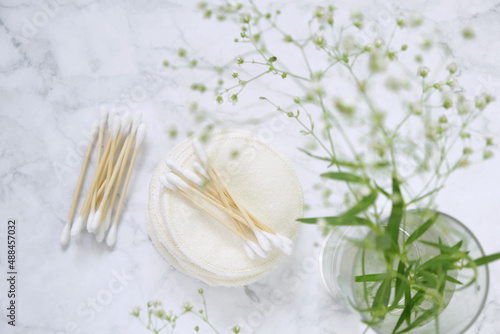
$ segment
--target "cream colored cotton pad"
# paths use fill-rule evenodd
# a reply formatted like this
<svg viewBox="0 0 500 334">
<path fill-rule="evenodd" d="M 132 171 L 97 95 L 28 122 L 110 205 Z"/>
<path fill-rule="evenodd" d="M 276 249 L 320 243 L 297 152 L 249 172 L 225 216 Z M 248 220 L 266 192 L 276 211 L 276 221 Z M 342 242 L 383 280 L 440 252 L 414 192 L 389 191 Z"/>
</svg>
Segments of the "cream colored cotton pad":
<svg viewBox="0 0 500 334">
<path fill-rule="evenodd" d="M 163 160 L 155 170 L 150 186 L 147 220 L 148 230 L 157 249 L 174 267 L 211 285 L 237 286 L 250 283 L 267 274 L 281 262 L 284 256 L 278 249 L 273 249 L 264 260 L 258 257 L 253 260 L 248 258 L 242 246 L 242 239 L 178 194 L 163 187 L 158 180 L 158 176 L 169 172 Z M 303 206 L 301 189 L 296 176 L 289 163 L 278 153 L 268 145 L 247 134 L 239 132 L 216 133 L 206 147 L 210 163 L 223 179 L 235 198 L 242 203 L 261 221 L 277 232 L 295 240 L 298 232 L 299 224 L 295 220 L 301 217 Z M 168 157 L 175 160 L 184 168 L 192 169 L 193 162 L 198 161 L 189 141 L 185 141 L 172 150 Z"/>
</svg>

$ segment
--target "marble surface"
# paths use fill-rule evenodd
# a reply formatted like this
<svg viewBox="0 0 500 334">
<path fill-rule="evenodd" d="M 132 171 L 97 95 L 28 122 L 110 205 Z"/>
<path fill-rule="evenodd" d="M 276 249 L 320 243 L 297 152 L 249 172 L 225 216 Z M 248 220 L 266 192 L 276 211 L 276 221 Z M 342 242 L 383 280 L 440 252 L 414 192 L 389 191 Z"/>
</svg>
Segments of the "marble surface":
<svg viewBox="0 0 500 334">
<path fill-rule="evenodd" d="M 175 271 L 159 255 L 148 238 L 144 221 L 144 210 L 150 176 L 157 162 L 189 131 L 197 131 L 201 126 L 186 109 L 193 93 L 186 85 L 187 80 L 172 77 L 162 67 L 163 60 L 171 57 L 182 46 L 197 56 L 226 61 L 226 49 L 216 43 L 225 36 L 224 30 L 202 20 L 196 10 L 196 1 L 64 1 L 0 0 L 0 209 L 2 221 L 0 231 L 0 333 L 145 333 L 143 326 L 129 314 L 134 305 L 144 307 L 148 300 L 162 300 L 166 309 L 178 310 L 185 301 L 201 306 L 197 290 L 204 287 L 212 322 L 225 334 L 235 323 L 244 326 L 242 333 L 315 333 L 348 334 L 361 333 L 364 329 L 357 317 L 328 295 L 321 285 L 317 267 L 317 249 L 312 245 L 322 239 L 315 226 L 304 226 L 293 254 L 265 279 L 246 287 L 229 289 L 208 287 Z M 65 221 L 78 175 L 87 134 L 102 104 L 132 111 L 143 110 L 148 136 L 133 175 L 115 249 L 110 250 L 87 235 L 61 250 L 58 239 Z M 375 20 L 390 12 L 417 11 L 441 29 L 443 42 L 459 46 L 455 31 L 463 26 L 473 26 L 478 36 L 471 47 L 457 47 L 457 55 L 469 71 L 469 89 L 500 94 L 500 4 L 499 0 L 377 1 L 335 1 L 336 6 L 356 7 Z M 488 253 L 499 251 L 500 153 L 488 162 L 459 172 L 451 180 L 439 198 L 440 208 L 468 224 Z M 18 219 L 18 320 L 16 328 L 8 326 L 4 315 L 7 305 L 5 272 L 6 222 L 9 217 Z M 294 128 L 275 125 L 272 143 L 293 162 L 303 186 L 307 201 L 314 201 L 316 193 L 312 186 L 318 171 L 295 148 L 302 139 Z M 500 266 L 498 262 L 490 266 L 491 286 L 486 307 L 476 323 L 467 333 L 500 333 Z M 500 105 L 497 101 L 488 111 L 486 128 L 500 143 Z M 179 321 L 179 333 L 189 333 L 197 323 L 206 334 L 211 331 L 194 317 L 187 316 Z M 277 0 L 276 6 L 298 6 L 312 8 L 324 2 L 300 0 L 297 5 Z M 176 123 L 179 133 L 176 140 L 169 139 L 168 130 Z M 258 127 L 247 125 L 245 129 L 257 131 Z"/>
</svg>

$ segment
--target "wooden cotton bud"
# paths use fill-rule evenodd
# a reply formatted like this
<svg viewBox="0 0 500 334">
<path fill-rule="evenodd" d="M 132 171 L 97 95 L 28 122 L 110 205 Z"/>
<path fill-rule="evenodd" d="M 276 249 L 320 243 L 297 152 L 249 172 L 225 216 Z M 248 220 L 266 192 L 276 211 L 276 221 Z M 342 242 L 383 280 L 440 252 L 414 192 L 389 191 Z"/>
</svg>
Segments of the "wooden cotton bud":
<svg viewBox="0 0 500 334">
<path fill-rule="evenodd" d="M 106 123 L 106 122 L 108 118 L 108 113 L 107 109 L 103 106 L 102 106 L 100 111 L 99 126 L 99 130 L 102 131 L 104 130 Z"/>
<path fill-rule="evenodd" d="M 173 185 L 179 188 L 183 188 L 184 189 L 189 187 L 187 183 L 183 181 L 180 177 L 172 173 L 167 173 L 166 176 L 166 180 Z"/>
<path fill-rule="evenodd" d="M 264 251 L 269 252 L 271 249 L 271 245 L 269 241 L 258 229 L 254 230 L 254 233 L 260 246 Z"/>
<path fill-rule="evenodd" d="M 121 126 L 121 130 L 123 134 L 127 133 L 129 129 L 132 122 L 132 117 L 130 112 L 127 112 L 122 119 Z"/>
<path fill-rule="evenodd" d="M 174 191 L 176 191 L 176 187 L 171 184 L 171 183 L 167 181 L 167 179 L 165 175 L 160 175 L 158 178 L 158 179 L 162 185 L 166 187 L 168 189 Z"/>
<path fill-rule="evenodd" d="M 267 253 L 262 250 L 255 242 L 248 240 L 247 243 L 250 247 L 256 254 L 262 258 L 267 258 Z"/>
<path fill-rule="evenodd" d="M 136 141 L 135 145 L 137 150 L 143 143 L 146 135 L 146 127 L 144 123 L 141 123 L 138 128 L 137 130 Z"/>
<path fill-rule="evenodd" d="M 205 169 L 199 162 L 195 161 L 193 164 L 193 167 L 196 172 L 201 175 L 207 179 L 211 179 L 210 178 L 206 170 Z"/>
<path fill-rule="evenodd" d="M 63 229 L 63 231 L 60 238 L 60 243 L 63 247 L 67 245 L 69 241 L 70 237 L 70 227 L 69 223 L 66 223 Z"/>
<path fill-rule="evenodd" d="M 73 224 L 70 232 L 71 236 L 75 237 L 76 236 L 80 234 L 83 224 L 83 220 L 82 216 L 78 216 L 74 223 Z"/>
<path fill-rule="evenodd" d="M 192 171 L 187 169 L 183 169 L 182 172 L 183 172 L 182 175 L 187 179 L 197 185 L 201 187 L 205 186 L 204 185 L 204 181 L 197 175 Z"/>
<path fill-rule="evenodd" d="M 244 249 L 248 257 L 252 260 L 255 258 L 255 252 L 251 249 L 247 243 L 247 242 L 244 241 L 243 244 Z"/>
<path fill-rule="evenodd" d="M 117 137 L 119 132 L 122 125 L 121 119 L 119 116 L 115 116 L 113 119 L 113 121 L 111 127 L 111 136 L 112 138 L 116 138 Z"/>
<path fill-rule="evenodd" d="M 99 130 L 99 126 L 96 122 L 96 124 L 94 124 L 91 130 L 89 139 L 90 143 L 94 143 L 98 136 Z"/>
<path fill-rule="evenodd" d="M 116 242 L 117 230 L 117 224 L 113 224 L 110 229 L 107 236 L 106 241 L 106 243 L 108 247 L 112 247 L 114 246 Z"/>
<path fill-rule="evenodd" d="M 281 247 L 283 244 L 280 238 L 276 235 L 265 231 L 261 231 L 261 232 L 272 244 L 281 249 Z"/>
<path fill-rule="evenodd" d="M 101 221 L 102 207 L 102 203 L 101 205 L 95 213 L 92 219 L 93 220 L 89 220 L 88 224 L 88 232 L 93 233 L 96 231 Z"/>
<path fill-rule="evenodd" d="M 168 168 L 173 172 L 179 175 L 183 173 L 183 169 L 173 160 L 171 159 L 167 159 L 165 162 Z"/>
<path fill-rule="evenodd" d="M 142 122 L 142 112 L 138 112 L 133 118 L 132 124 L 132 128 L 131 132 L 132 134 L 136 133 L 136 132 L 138 128 Z"/>
<path fill-rule="evenodd" d="M 207 166 L 208 164 L 208 158 L 205 149 L 204 150 L 202 143 L 196 138 L 192 140 L 192 143 L 193 149 L 195 153 L 198 157 L 204 166 Z"/>
</svg>

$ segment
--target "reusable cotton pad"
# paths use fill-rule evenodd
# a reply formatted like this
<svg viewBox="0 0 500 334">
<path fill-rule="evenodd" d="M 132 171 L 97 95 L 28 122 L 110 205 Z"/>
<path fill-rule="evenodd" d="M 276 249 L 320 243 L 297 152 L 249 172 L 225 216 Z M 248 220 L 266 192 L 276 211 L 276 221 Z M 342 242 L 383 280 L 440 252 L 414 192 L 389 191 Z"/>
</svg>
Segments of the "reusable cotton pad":
<svg viewBox="0 0 500 334">
<path fill-rule="evenodd" d="M 146 220 L 149 233 L 155 246 L 163 257 L 181 272 L 197 278 L 210 285 L 237 286 L 251 283 L 266 275 L 282 261 L 285 256 L 279 249 L 273 248 L 268 254 L 267 258 L 250 259 L 244 251 L 242 239 L 209 215 L 178 193 L 168 189 L 159 182 L 158 177 L 170 171 L 164 161 L 169 158 L 176 161 L 181 167 L 192 170 L 194 162 L 198 160 L 190 141 L 186 140 L 174 148 L 164 160 L 155 169 L 150 186 Z M 231 193 L 260 221 L 279 233 L 295 241 L 300 224 L 295 220 L 302 216 L 303 205 L 302 192 L 295 173 L 285 158 L 268 145 L 247 133 L 235 132 L 222 132 L 215 134 L 205 146 L 211 166 L 220 176 Z"/>
</svg>

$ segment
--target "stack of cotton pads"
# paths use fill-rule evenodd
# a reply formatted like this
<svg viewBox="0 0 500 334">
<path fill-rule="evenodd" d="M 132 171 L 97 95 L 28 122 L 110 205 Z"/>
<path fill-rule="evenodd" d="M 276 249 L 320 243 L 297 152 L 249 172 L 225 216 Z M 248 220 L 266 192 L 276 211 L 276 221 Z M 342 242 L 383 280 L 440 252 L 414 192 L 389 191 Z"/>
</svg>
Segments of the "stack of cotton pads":
<svg viewBox="0 0 500 334">
<path fill-rule="evenodd" d="M 194 151 L 190 140 L 186 140 L 174 148 L 166 158 L 155 169 L 150 186 L 146 220 L 149 234 L 156 248 L 167 261 L 180 271 L 213 286 L 239 286 L 251 283 L 271 272 L 284 258 L 285 254 L 276 248 L 272 249 L 265 258 L 258 257 L 250 259 L 242 246 L 241 238 L 178 193 L 163 186 L 158 178 L 170 171 L 165 162 L 168 159 L 174 160 L 183 168 L 192 170 L 193 163 L 199 160 Z M 222 132 L 214 135 L 205 146 L 211 167 L 216 170 L 232 193 L 239 199 L 252 214 L 276 232 L 285 236 L 294 241 L 298 235 L 299 223 L 295 221 L 302 216 L 303 205 L 302 192 L 296 176 L 289 163 L 271 147 L 248 134 L 237 132 Z"/>
</svg>

